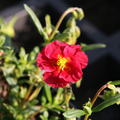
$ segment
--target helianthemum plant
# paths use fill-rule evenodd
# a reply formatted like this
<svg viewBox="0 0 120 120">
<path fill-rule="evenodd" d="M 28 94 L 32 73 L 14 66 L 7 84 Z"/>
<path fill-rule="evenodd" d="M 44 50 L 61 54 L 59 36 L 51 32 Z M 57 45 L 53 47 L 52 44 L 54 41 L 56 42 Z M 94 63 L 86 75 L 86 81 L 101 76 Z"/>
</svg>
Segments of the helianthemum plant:
<svg viewBox="0 0 120 120">
<path fill-rule="evenodd" d="M 17 54 L 12 44 L 11 37 L 14 37 L 15 33 L 13 28 L 16 18 L 9 22 L 8 25 L 3 22 L 4 21 L 0 22 L 0 120 L 75 120 L 79 117 L 84 116 L 83 120 L 88 120 L 90 115 L 94 112 L 98 112 L 111 105 L 120 103 L 120 91 L 119 84 L 120 86 L 120 81 L 109 82 L 102 86 L 97 92 L 94 97 L 84 104 L 82 109 L 77 109 L 70 105 L 72 100 L 76 100 L 72 91 L 72 84 L 76 84 L 77 88 L 79 86 L 83 76 L 83 70 L 88 66 L 89 60 L 87 55 L 85 51 L 94 49 L 99 48 L 103 48 L 106 46 L 103 44 L 92 44 L 88 45 L 83 43 L 76 45 L 77 39 L 79 37 L 81 32 L 79 28 L 76 23 L 76 20 L 82 20 L 84 17 L 84 13 L 82 9 L 76 7 L 67 9 L 62 15 L 58 21 L 56 26 L 52 25 L 50 15 L 46 15 L 45 18 L 46 25 L 43 27 L 39 20 L 31 8 L 25 4 L 24 6 L 26 10 L 32 19 L 39 33 L 39 34 L 43 36 L 44 41 L 42 45 L 42 50 L 40 51 L 41 46 L 34 48 L 30 53 L 26 53 L 24 48 L 20 48 L 19 52 Z M 69 19 L 66 24 L 66 28 L 62 31 L 58 30 L 63 20 L 68 13 L 73 13 Z M 94 106 L 94 104 L 99 96 L 104 100 L 100 105 Z M 103 95 L 100 93 L 107 88 Z"/>
</svg>

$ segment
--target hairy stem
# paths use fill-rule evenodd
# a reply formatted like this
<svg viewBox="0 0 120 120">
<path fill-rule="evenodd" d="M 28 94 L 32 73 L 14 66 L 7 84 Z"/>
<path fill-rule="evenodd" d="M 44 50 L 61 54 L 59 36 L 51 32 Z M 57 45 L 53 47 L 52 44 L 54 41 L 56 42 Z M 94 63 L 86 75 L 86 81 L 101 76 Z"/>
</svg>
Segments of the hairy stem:
<svg viewBox="0 0 120 120">
<path fill-rule="evenodd" d="M 91 102 L 91 107 L 92 107 L 101 93 L 101 92 L 109 86 L 108 82 L 107 84 L 103 85 L 97 92 L 93 98 Z M 88 120 L 89 116 L 88 113 L 84 118 L 84 120 Z"/>
<path fill-rule="evenodd" d="M 93 98 L 91 102 L 92 106 L 93 106 L 99 96 L 103 90 L 107 88 L 109 86 L 108 82 L 107 84 L 103 85 L 97 92 Z"/>
<path fill-rule="evenodd" d="M 60 18 L 57 23 L 54 30 L 53 31 L 50 36 L 50 40 L 53 39 L 54 36 L 56 32 L 60 26 L 60 25 L 65 17 L 65 16 L 74 11 L 78 9 L 79 8 L 74 7 L 76 8 L 70 8 L 65 11 Z"/>
</svg>

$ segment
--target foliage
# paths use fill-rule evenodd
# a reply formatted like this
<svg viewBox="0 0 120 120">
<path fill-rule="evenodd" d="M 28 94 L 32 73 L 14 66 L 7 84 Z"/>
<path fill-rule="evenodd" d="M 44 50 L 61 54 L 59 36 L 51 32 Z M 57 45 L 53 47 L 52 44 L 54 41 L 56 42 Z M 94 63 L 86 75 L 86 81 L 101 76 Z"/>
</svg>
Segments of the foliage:
<svg viewBox="0 0 120 120">
<path fill-rule="evenodd" d="M 104 86 L 100 88 L 93 99 L 88 101 L 83 107 L 83 109 L 76 109 L 70 106 L 70 100 L 75 99 L 71 87 L 67 87 L 55 89 L 51 87 L 44 83 L 42 76 L 44 72 L 37 67 L 36 62 L 36 57 L 39 51 L 40 51 L 39 47 L 35 47 L 30 53 L 26 53 L 25 49 L 21 47 L 17 54 L 14 49 L 11 38 L 15 36 L 15 32 L 13 27 L 16 20 L 15 16 L 9 23 L 5 23 L 4 20 L 0 19 L 0 120 L 36 120 L 34 119 L 41 120 L 74 120 L 82 116 L 86 116 L 84 120 L 87 120 L 90 115 L 94 112 L 98 112 L 102 110 L 111 105 L 120 103 L 120 88 L 116 86 L 120 85 L 120 81 L 110 82 Z M 81 20 L 84 16 L 84 11 L 80 8 L 69 8 L 61 17 L 56 26 L 52 25 L 50 15 L 45 16 L 46 25 L 44 28 L 41 24 L 39 20 L 31 8 L 24 4 L 26 10 L 32 19 L 39 32 L 43 36 L 44 40 L 43 46 L 57 39 L 63 42 L 70 44 L 75 44 L 77 41 L 77 39 L 80 35 L 80 30 L 76 23 L 77 19 Z M 67 20 L 66 29 L 61 32 L 58 29 L 63 19 L 68 13 L 72 13 L 72 15 L 68 21 Z M 90 45 L 81 44 L 83 51 L 91 50 L 93 49 L 106 47 L 102 44 Z M 102 97 L 104 101 L 100 104 L 94 107 L 94 103 L 101 92 L 106 88 L 108 88 L 104 93 Z M 80 79 L 76 84 L 76 86 L 80 86 L 81 82 Z"/>
</svg>

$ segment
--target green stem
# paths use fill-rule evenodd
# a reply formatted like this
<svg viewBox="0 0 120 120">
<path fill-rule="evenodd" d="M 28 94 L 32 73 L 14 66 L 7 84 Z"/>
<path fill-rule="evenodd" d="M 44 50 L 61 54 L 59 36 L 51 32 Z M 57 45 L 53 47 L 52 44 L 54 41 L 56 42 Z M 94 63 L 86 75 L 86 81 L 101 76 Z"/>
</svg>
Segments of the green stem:
<svg viewBox="0 0 120 120">
<path fill-rule="evenodd" d="M 69 103 L 72 96 L 72 88 L 69 86 L 65 87 L 64 88 L 64 93 L 65 101 L 66 109 L 69 109 Z"/>
<path fill-rule="evenodd" d="M 40 110 L 36 111 L 28 117 L 30 120 L 32 120 L 33 117 L 34 119 L 36 115 L 44 111 L 41 110 L 44 109 L 43 106 L 38 106 L 40 105 L 36 106 L 35 107 Z"/>
<path fill-rule="evenodd" d="M 84 120 L 88 120 L 89 115 L 86 115 L 84 119 Z"/>
<path fill-rule="evenodd" d="M 51 34 L 49 39 L 52 40 L 50 39 L 54 39 L 53 38 L 56 33 L 56 32 L 60 26 L 60 25 L 67 14 L 68 14 L 78 9 L 79 8 L 74 7 L 76 8 L 70 8 L 65 11 L 60 18 L 57 23 L 55 27 L 55 28 Z"/>
<path fill-rule="evenodd" d="M 101 92 L 109 86 L 108 82 L 107 84 L 103 85 L 97 92 L 93 98 L 91 102 L 91 109 L 92 107 L 101 93 Z M 88 120 L 89 116 L 88 113 L 84 118 L 84 120 Z"/>
</svg>

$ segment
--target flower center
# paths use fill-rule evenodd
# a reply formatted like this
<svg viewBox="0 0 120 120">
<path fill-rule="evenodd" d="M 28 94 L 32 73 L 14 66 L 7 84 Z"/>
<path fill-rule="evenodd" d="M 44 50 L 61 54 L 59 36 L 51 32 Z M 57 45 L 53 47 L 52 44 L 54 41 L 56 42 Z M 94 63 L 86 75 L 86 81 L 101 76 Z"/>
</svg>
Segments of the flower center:
<svg viewBox="0 0 120 120">
<path fill-rule="evenodd" d="M 64 57 L 58 56 L 57 65 L 58 65 L 60 70 L 64 70 L 65 66 L 66 68 L 66 64 L 68 61 L 68 59 Z"/>
</svg>

